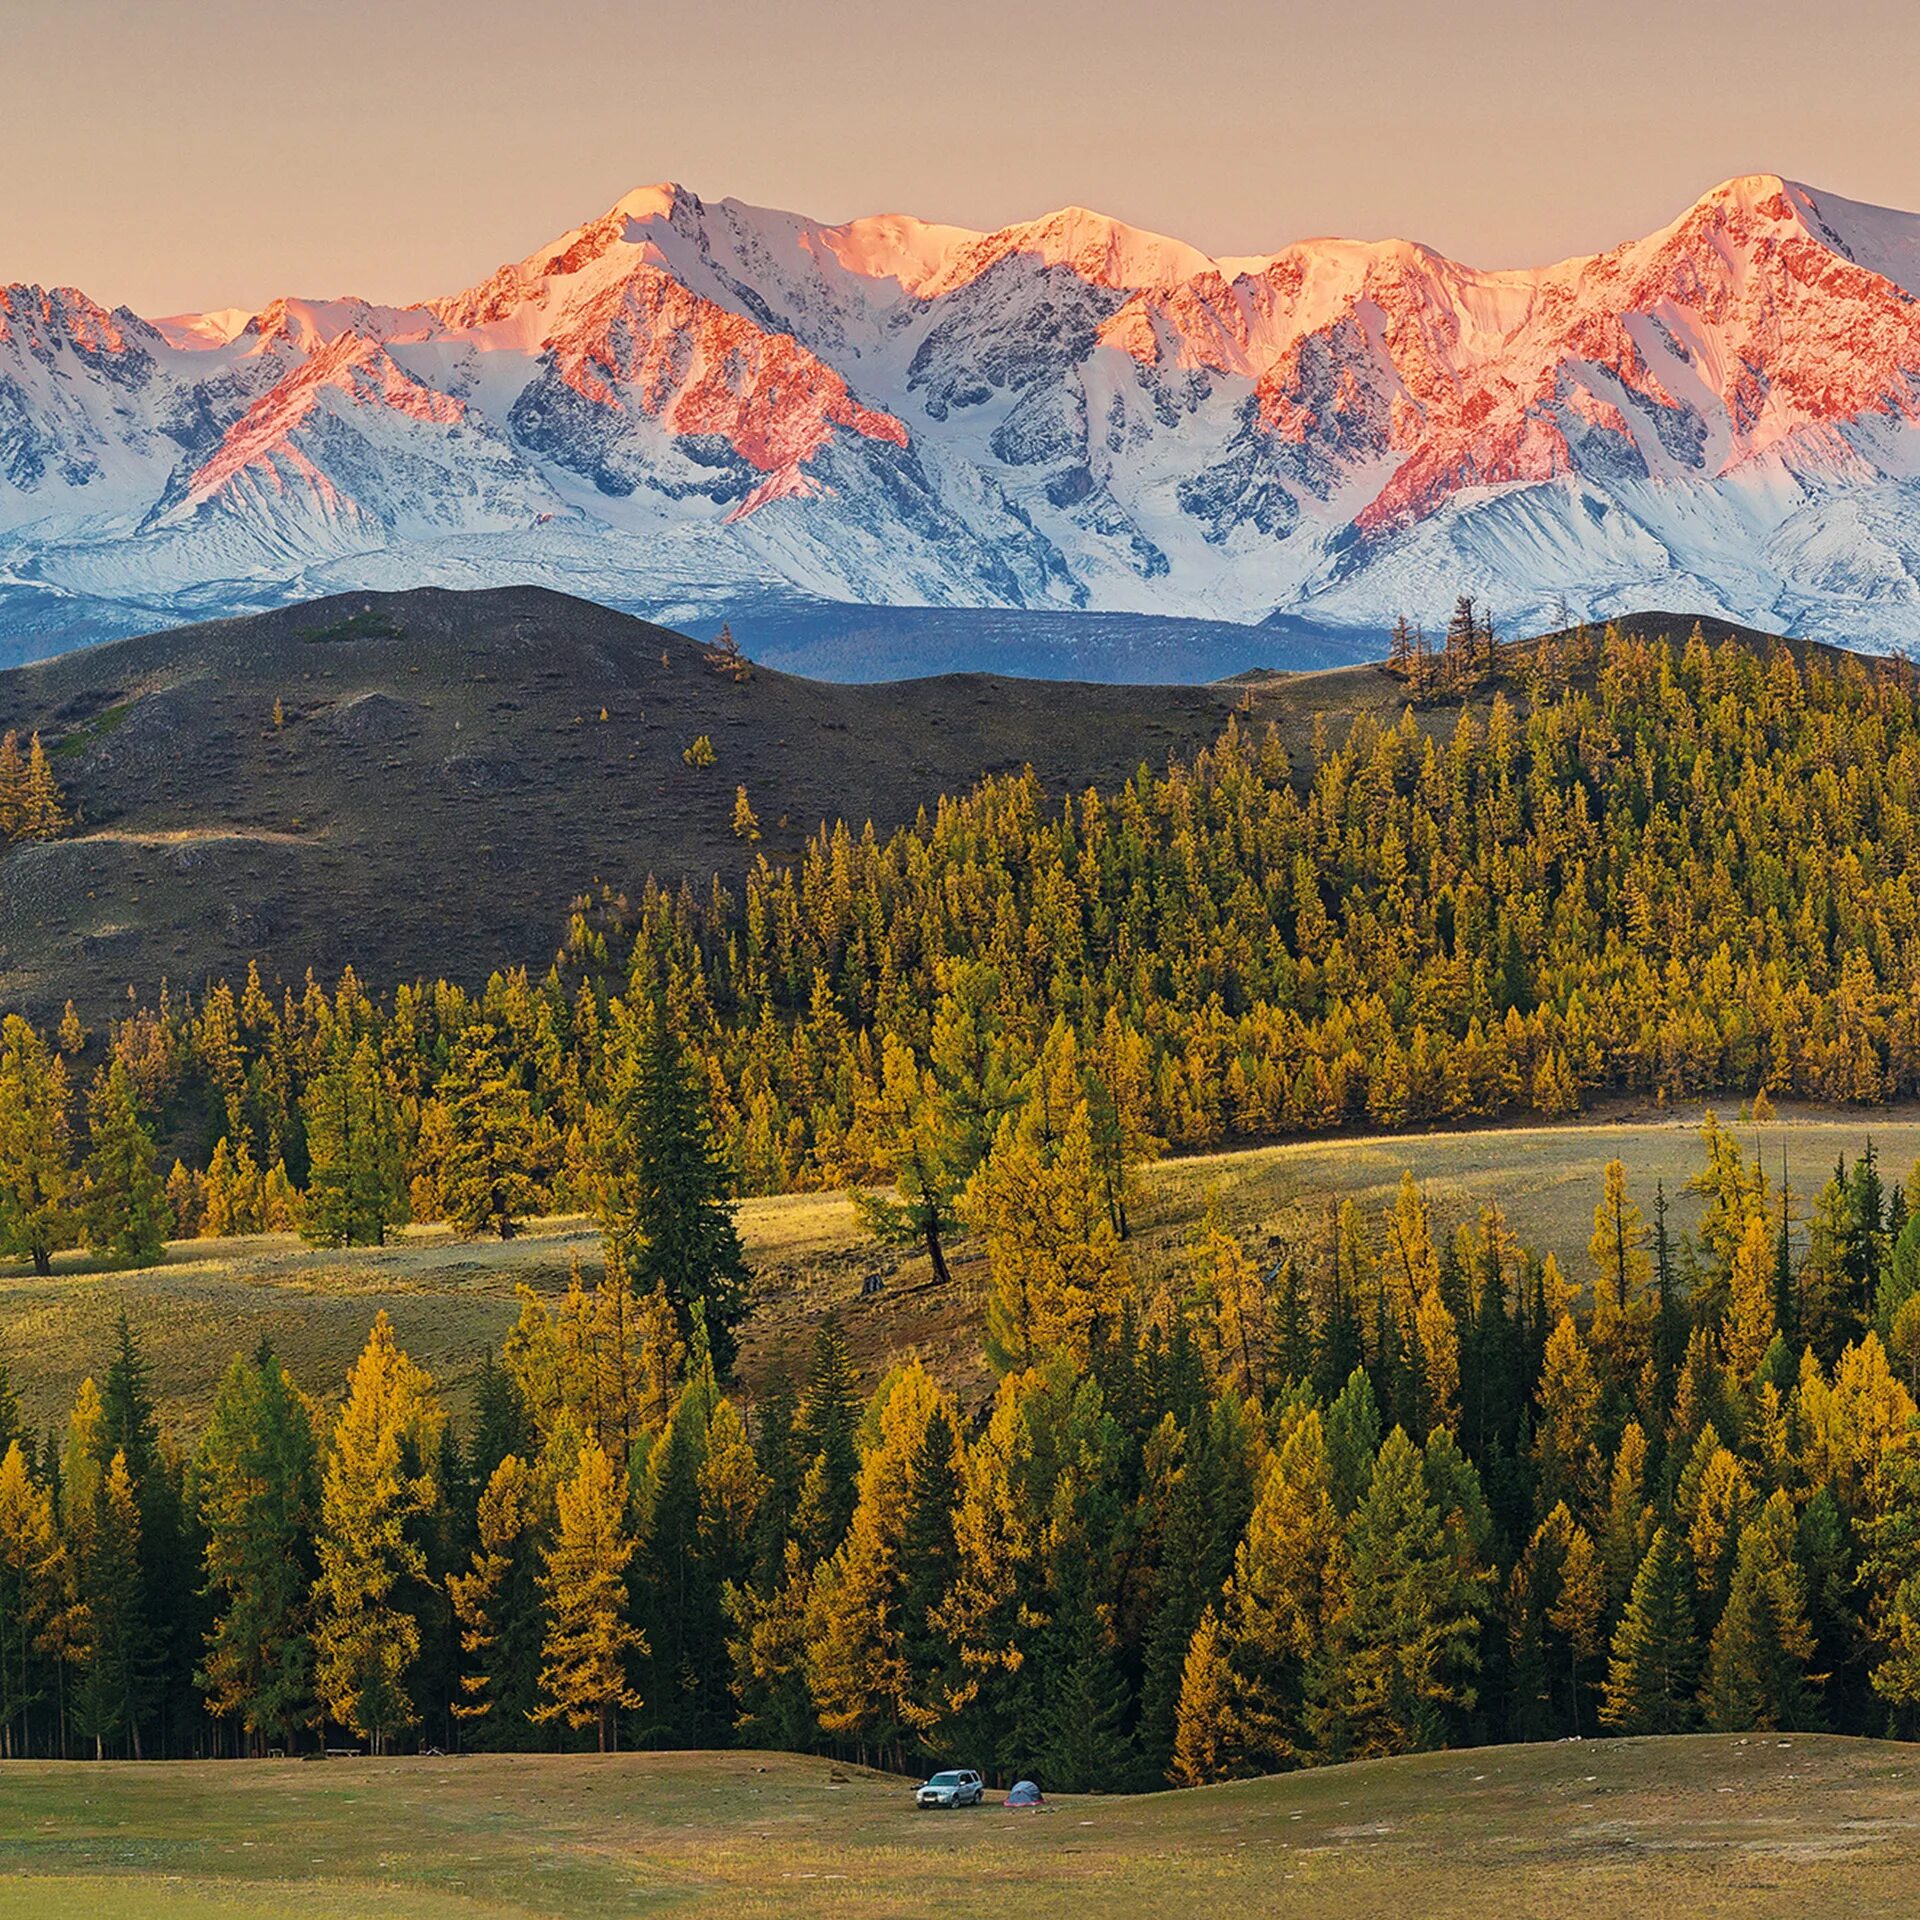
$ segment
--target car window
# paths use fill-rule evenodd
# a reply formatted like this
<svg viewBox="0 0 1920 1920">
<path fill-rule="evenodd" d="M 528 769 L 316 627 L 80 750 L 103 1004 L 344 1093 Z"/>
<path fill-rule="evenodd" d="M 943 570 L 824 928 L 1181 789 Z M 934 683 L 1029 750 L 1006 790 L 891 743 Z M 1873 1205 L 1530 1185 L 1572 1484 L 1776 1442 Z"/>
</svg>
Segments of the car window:
<svg viewBox="0 0 1920 1920">
<path fill-rule="evenodd" d="M 943 1772 L 933 1776 L 930 1784 L 937 1786 L 951 1786 L 960 1784 L 971 1778 L 956 1772 Z"/>
</svg>

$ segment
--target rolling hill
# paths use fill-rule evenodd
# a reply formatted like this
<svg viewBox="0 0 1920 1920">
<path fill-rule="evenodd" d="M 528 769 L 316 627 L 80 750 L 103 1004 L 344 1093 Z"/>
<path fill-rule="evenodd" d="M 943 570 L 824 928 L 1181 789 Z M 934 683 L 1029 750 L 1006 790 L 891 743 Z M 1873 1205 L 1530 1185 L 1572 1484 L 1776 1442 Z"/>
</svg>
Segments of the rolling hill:
<svg viewBox="0 0 1920 1920">
<path fill-rule="evenodd" d="M 1112 785 L 1211 742 L 1233 711 L 1278 726 L 1298 767 L 1307 760 L 1316 713 L 1338 731 L 1359 711 L 1398 714 L 1406 688 L 1377 664 L 1292 674 L 1258 669 L 1210 686 L 1061 683 L 971 674 L 855 685 L 808 680 L 758 666 L 742 681 L 716 671 L 704 644 L 622 613 L 538 588 L 355 595 L 102 645 L 0 675 L 0 728 L 41 733 L 79 819 L 73 836 L 0 853 L 0 1005 L 47 1016 L 72 995 L 91 1016 L 160 988 L 243 974 L 250 959 L 290 982 L 354 965 L 371 986 L 436 975 L 478 982 L 500 965 L 545 966 L 581 893 L 741 874 L 757 853 L 788 860 L 825 821 L 885 831 L 989 773 L 1032 766 L 1051 792 Z M 763 837 L 752 849 L 731 831 L 735 793 L 745 785 Z M 1684 639 L 1693 616 L 1651 613 L 1634 630 Z M 712 739 L 716 763 L 696 769 L 682 755 L 699 735 Z"/>
<path fill-rule="evenodd" d="M 637 890 L 651 872 L 672 879 L 741 871 L 752 855 L 730 830 L 736 788 L 746 786 L 770 856 L 792 856 L 824 819 L 889 828 L 987 772 L 1032 764 L 1053 788 L 1110 783 L 1211 740 L 1239 695 L 1229 688 L 1062 685 L 961 675 L 875 686 L 830 685 L 758 668 L 743 682 L 713 671 L 704 647 L 684 635 L 542 589 L 359 595 L 109 644 L 0 676 L 0 727 L 41 732 L 81 820 L 74 837 L 0 854 L 0 1003 L 44 1013 L 72 994 L 98 1011 L 131 983 L 150 996 L 164 976 L 182 987 L 256 959 L 289 979 L 353 964 L 374 981 L 433 974 L 482 979 L 496 965 L 546 963 L 573 899 L 597 883 Z M 712 738 L 716 764 L 694 769 L 682 754 L 700 734 Z M 1386 698 L 1391 685 L 1362 674 L 1357 697 Z"/>
</svg>

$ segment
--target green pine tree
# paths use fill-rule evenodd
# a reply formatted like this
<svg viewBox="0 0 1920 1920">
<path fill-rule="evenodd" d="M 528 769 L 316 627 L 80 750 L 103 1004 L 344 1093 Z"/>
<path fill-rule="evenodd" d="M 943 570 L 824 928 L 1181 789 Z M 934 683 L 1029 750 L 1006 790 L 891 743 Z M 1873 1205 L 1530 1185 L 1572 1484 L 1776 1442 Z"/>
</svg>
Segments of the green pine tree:
<svg viewBox="0 0 1920 1920">
<path fill-rule="evenodd" d="M 403 1216 L 404 1170 L 393 1103 L 372 1038 L 363 1038 L 354 1046 L 344 1032 L 336 1041 L 326 1067 L 310 1082 L 302 1103 L 310 1165 L 302 1232 L 309 1243 L 320 1246 L 381 1245 L 388 1227 Z"/>
<path fill-rule="evenodd" d="M 1614 1632 L 1600 1715 L 1605 1724 L 1621 1733 L 1667 1733 L 1688 1731 L 1695 1723 L 1694 1684 L 1699 1665 L 1688 1566 L 1670 1530 L 1658 1527 L 1635 1578 L 1626 1609 Z"/>
<path fill-rule="evenodd" d="M 132 1079 L 124 1063 L 117 1059 L 97 1077 L 90 1095 L 91 1148 L 86 1167 L 86 1226 L 89 1245 L 107 1253 L 121 1266 L 151 1266 L 161 1257 L 169 1215 L 163 1180 L 157 1170 L 154 1139 L 142 1122 Z"/>
<path fill-rule="evenodd" d="M 204 1536 L 203 1578 L 215 1611 L 195 1680 L 215 1717 L 238 1719 L 256 1749 L 290 1742 L 313 1716 L 313 1660 L 309 1604 L 316 1567 L 314 1529 L 319 1496 L 317 1450 L 312 1418 L 277 1357 L 265 1349 L 251 1361 L 236 1356 L 216 1394 L 208 1424 L 195 1456 L 190 1483 L 193 1507 Z"/>
<path fill-rule="evenodd" d="M 1796 1518 L 1789 1494 L 1777 1490 L 1741 1536 L 1727 1604 L 1713 1633 L 1701 1699 L 1713 1731 L 1810 1730 L 1819 1724 L 1817 1701 L 1808 1671 L 1816 1647 L 1807 1615 L 1806 1582 L 1796 1558 Z"/>
<path fill-rule="evenodd" d="M 1072 1558 L 1066 1592 L 1058 1598 L 1047 1649 L 1049 1678 L 1040 1712 L 1038 1749 L 1041 1777 L 1049 1789 L 1065 1792 L 1116 1791 L 1131 1785 L 1136 1769 L 1135 1749 L 1125 1729 L 1131 1698 L 1106 1626 L 1093 1600 L 1084 1557 Z"/>
<path fill-rule="evenodd" d="M 1472 1709 L 1480 1575 L 1451 1537 L 1447 1518 L 1431 1499 L 1421 1451 L 1398 1426 L 1383 1441 L 1369 1484 L 1348 1526 L 1349 1598 L 1328 1627 L 1325 1659 L 1311 1679 L 1317 1702 L 1309 1718 L 1321 1748 L 1337 1757 L 1362 1757 L 1422 1750 L 1441 1744 L 1455 1714 Z"/>
<path fill-rule="evenodd" d="M 747 1308 L 748 1276 L 734 1219 L 731 1178 L 714 1144 L 708 1102 L 660 1006 L 630 1023 L 618 1044 L 599 1151 L 601 1204 L 609 1258 L 625 1265 L 637 1296 L 663 1289 L 687 1336 L 699 1308 L 718 1375 L 727 1376 L 736 1350 L 735 1332 Z"/>
<path fill-rule="evenodd" d="M 141 1582 L 139 1517 L 125 1454 L 117 1451 L 94 1490 L 89 1516 L 72 1529 L 78 1541 L 78 1593 L 87 1613 L 87 1654 L 74 1705 L 75 1730 L 93 1743 L 95 1759 L 126 1741 L 135 1758 L 139 1757 L 139 1728 L 151 1675 L 146 1604 Z"/>
</svg>

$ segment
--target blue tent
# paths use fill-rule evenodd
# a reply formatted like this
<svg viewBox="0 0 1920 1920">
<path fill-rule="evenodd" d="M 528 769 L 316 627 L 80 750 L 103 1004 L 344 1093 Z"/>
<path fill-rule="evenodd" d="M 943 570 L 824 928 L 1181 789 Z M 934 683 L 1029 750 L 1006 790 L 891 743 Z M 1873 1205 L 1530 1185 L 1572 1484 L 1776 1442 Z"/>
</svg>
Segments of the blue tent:
<svg viewBox="0 0 1920 1920">
<path fill-rule="evenodd" d="M 1029 1780 L 1021 1780 L 1012 1785 L 1005 1798 L 1004 1805 L 1011 1809 L 1035 1809 L 1044 1807 L 1045 1803 L 1037 1785 Z"/>
</svg>

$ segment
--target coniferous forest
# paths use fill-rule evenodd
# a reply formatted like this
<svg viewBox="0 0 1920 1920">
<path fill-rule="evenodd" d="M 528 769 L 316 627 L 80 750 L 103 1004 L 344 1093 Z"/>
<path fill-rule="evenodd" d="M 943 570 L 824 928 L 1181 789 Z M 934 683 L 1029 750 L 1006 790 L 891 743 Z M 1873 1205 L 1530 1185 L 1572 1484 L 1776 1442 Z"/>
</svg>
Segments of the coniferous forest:
<svg viewBox="0 0 1920 1920">
<path fill-rule="evenodd" d="M 1310 767 L 1251 729 L 1113 793 L 1047 798 L 1029 776 L 993 780 L 888 839 L 824 831 L 792 869 L 758 861 L 743 886 L 583 901 L 549 975 L 399 987 L 225 984 L 43 1033 L 16 1016 L 0 1032 L 0 1248 L 44 1272 L 74 1243 L 139 1266 L 177 1234 L 299 1230 L 318 1245 L 369 1245 L 409 1218 L 506 1236 L 538 1211 L 592 1210 L 607 1258 L 555 1305 L 530 1294 L 457 1425 L 383 1314 L 345 1382 L 292 1379 L 271 1351 L 237 1355 L 197 1435 L 159 1433 L 150 1370 L 128 1325 L 57 1433 L 32 1434 L 0 1391 L 0 1752 L 156 1755 L 315 1746 L 763 1745 L 1035 1771 L 1059 1789 L 1187 1782 L 1447 1744 L 1706 1727 L 1910 1733 L 1920 1690 L 1920 1185 L 1863 1148 L 1804 1202 L 1709 1124 L 1691 1235 L 1610 1167 L 1586 1247 L 1523 1247 L 1497 1208 L 1443 1224 L 1410 1179 L 1384 1213 L 1338 1208 L 1311 1239 L 1259 1258 L 1209 1215 L 1174 1275 L 1146 1279 L 1129 1259 L 1137 1167 L 1171 1147 L 1713 1092 L 1879 1104 L 1920 1089 L 1920 692 L 1901 666 L 1642 642 L 1608 631 L 1533 650 L 1482 717 L 1414 654 L 1406 719 L 1316 740 Z M 963 1407 L 916 1361 L 863 1384 L 833 1324 L 749 1402 L 731 1372 L 750 1289 L 729 1198 L 808 1185 L 854 1185 L 866 1227 L 945 1266 L 955 1240 L 983 1254 L 989 1403 Z"/>
</svg>

